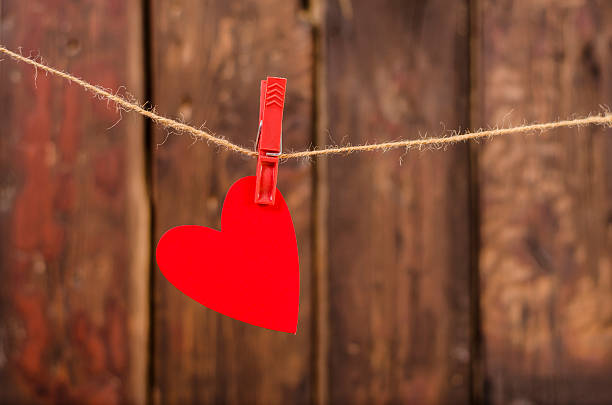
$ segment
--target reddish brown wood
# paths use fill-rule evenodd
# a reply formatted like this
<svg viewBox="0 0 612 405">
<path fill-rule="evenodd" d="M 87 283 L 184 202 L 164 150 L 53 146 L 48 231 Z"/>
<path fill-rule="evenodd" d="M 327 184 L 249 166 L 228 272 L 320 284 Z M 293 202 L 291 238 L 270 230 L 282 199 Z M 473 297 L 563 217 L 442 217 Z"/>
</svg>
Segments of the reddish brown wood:
<svg viewBox="0 0 612 405">
<path fill-rule="evenodd" d="M 538 137 L 509 137 L 484 144 L 480 149 L 480 186 L 482 215 L 481 292 L 487 397 L 491 403 L 586 404 L 608 404 L 612 396 L 612 266 L 611 204 L 612 198 L 612 140 L 609 129 L 585 128 L 558 131 Z M 599 104 L 609 104 L 612 96 L 611 66 L 612 3 L 605 1 L 485 1 L 480 2 L 477 38 L 479 75 L 480 123 L 484 125 L 511 125 L 529 121 L 546 121 L 597 111 Z"/>
<path fill-rule="evenodd" d="M 330 403 L 420 403 L 467 403 L 469 396 L 469 280 L 470 254 L 468 145 L 457 145 L 444 151 L 367 153 L 329 159 L 329 213 L 328 228 L 331 319 L 330 324 Z M 441 121 L 451 128 L 466 126 L 467 114 L 468 18 L 467 2 L 334 1 L 329 1 L 326 25 L 328 109 L 330 136 L 337 142 L 364 143 L 442 132 Z"/>
<path fill-rule="evenodd" d="M 114 108 L 62 80 L 36 73 L 30 67 L 5 59 L 0 64 L 0 121 L 3 125 L 0 140 L 0 292 L 0 403 L 76 403 L 99 404 L 139 403 L 145 402 L 148 244 L 142 119 L 132 116 L 113 126 L 121 117 Z M 137 95 L 141 92 L 140 2 L 16 1 L 2 1 L 0 14 L 3 45 L 13 49 L 22 48 L 24 53 L 43 54 L 46 62 L 113 90 L 125 84 Z"/>
<path fill-rule="evenodd" d="M 254 144 L 257 127 L 260 81 L 270 74 L 288 78 L 283 130 L 283 145 L 286 150 L 307 148 L 311 138 L 311 62 L 312 52 L 310 27 L 298 18 L 298 2 L 281 0 L 245 1 L 156 0 L 152 4 L 154 91 L 154 102 L 164 114 L 180 116 L 193 125 L 204 123 L 218 134 L 246 146 Z M 180 293 L 157 271 L 155 277 L 154 382 L 153 401 L 160 404 L 211 403 L 257 403 L 266 404 L 309 403 L 311 387 L 310 282 L 311 169 L 309 162 L 295 161 L 280 165 L 279 186 L 292 213 L 299 247 L 301 284 L 298 332 L 295 336 L 246 325 L 208 310 Z M 152 152 L 154 164 L 155 234 L 157 238 L 170 227 L 183 224 L 199 224 L 219 228 L 223 199 L 231 184 L 241 177 L 255 174 L 255 160 L 241 157 L 188 138 L 156 130 Z"/>
</svg>

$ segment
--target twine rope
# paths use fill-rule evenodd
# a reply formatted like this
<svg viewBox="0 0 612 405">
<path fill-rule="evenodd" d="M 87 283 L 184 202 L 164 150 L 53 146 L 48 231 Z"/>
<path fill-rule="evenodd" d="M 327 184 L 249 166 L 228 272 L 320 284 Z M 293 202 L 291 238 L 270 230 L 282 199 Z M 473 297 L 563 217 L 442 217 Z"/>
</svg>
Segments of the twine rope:
<svg viewBox="0 0 612 405">
<path fill-rule="evenodd" d="M 509 135 L 543 133 L 554 129 L 587 126 L 612 126 L 612 114 L 606 111 L 599 114 L 572 119 L 502 128 L 475 131 L 462 133 L 454 131 L 448 136 L 403 140 L 379 143 L 345 146 L 334 146 L 325 148 L 286 153 L 280 155 L 280 159 L 307 158 L 323 155 L 350 154 L 356 152 L 362 152 L 403 148 L 407 149 L 429 147 L 440 147 L 465 141 Z M 118 108 L 145 116 L 160 126 L 193 136 L 205 140 L 228 150 L 252 157 L 257 156 L 257 152 L 238 145 L 204 130 L 160 115 L 118 94 L 114 94 L 102 87 L 91 84 L 77 77 L 47 65 L 34 59 L 0 46 L 0 52 L 19 62 L 23 62 L 52 75 L 58 76 L 95 94 L 98 98 L 115 103 Z"/>
</svg>

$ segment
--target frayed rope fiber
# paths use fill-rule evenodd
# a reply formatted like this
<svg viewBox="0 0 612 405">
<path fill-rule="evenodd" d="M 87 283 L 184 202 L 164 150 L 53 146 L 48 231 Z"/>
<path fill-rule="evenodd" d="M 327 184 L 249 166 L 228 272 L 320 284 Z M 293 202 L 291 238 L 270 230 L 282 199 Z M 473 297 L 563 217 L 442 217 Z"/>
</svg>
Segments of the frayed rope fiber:
<svg viewBox="0 0 612 405">
<path fill-rule="evenodd" d="M 599 125 L 608 127 L 612 126 L 612 114 L 607 111 L 601 114 L 588 116 L 574 119 L 504 128 L 500 128 L 463 133 L 453 132 L 454 135 L 441 137 L 406 140 L 351 146 L 337 146 L 320 149 L 280 154 L 280 159 L 307 158 L 322 155 L 347 154 L 355 152 L 361 152 L 402 148 L 408 149 L 421 147 L 439 147 L 464 141 L 508 135 L 540 133 L 560 128 L 564 128 Z M 228 150 L 252 157 L 257 156 L 257 152 L 240 146 L 206 131 L 160 115 L 101 87 L 93 85 L 79 78 L 39 62 L 33 58 L 11 51 L 0 45 L 0 52 L 6 54 L 16 61 L 26 63 L 36 68 L 74 83 L 95 94 L 101 99 L 105 99 L 116 104 L 118 108 L 137 113 L 150 119 L 161 126 L 205 140 Z"/>
</svg>

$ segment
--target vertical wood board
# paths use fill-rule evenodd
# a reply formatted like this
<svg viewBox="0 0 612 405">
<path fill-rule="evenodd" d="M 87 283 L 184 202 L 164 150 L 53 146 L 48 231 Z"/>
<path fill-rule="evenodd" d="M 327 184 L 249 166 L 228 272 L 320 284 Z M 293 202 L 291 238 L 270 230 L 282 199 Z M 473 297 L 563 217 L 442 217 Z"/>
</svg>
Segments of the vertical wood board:
<svg viewBox="0 0 612 405">
<path fill-rule="evenodd" d="M 308 148 L 311 142 L 312 74 L 312 50 L 310 26 L 299 18 L 299 1 L 242 1 L 156 0 L 152 3 L 154 99 L 159 111 L 194 125 L 204 124 L 218 134 L 247 147 L 254 145 L 258 122 L 260 80 L 270 76 L 280 76 L 288 79 L 283 126 L 283 146 L 285 150 Z M 307 161 L 293 161 L 280 165 L 279 186 L 291 211 L 296 231 L 300 258 L 300 312 L 297 336 L 262 329 L 233 320 L 197 304 L 170 285 L 157 269 L 155 274 L 153 399 L 155 403 L 259 403 L 264 404 L 309 403 L 311 392 L 310 280 L 311 168 Z M 219 229 L 223 199 L 231 184 L 243 176 L 255 174 L 255 160 L 224 151 L 188 136 L 179 136 L 157 128 L 151 152 L 154 164 L 155 238 L 174 225 L 197 224 Z"/>
<path fill-rule="evenodd" d="M 328 225 L 330 328 L 330 403 L 466 403 L 469 398 L 470 319 L 469 302 L 470 243 L 469 210 L 469 155 L 467 145 L 457 145 L 442 151 L 366 153 L 330 158 L 327 178 L 329 193 Z M 442 121 L 449 128 L 466 127 L 468 114 L 468 17 L 467 2 L 405 2 L 373 1 L 328 1 L 326 26 L 327 102 L 331 142 L 358 144 L 443 133 Z"/>
<path fill-rule="evenodd" d="M 611 231 L 612 193 L 612 141 L 610 129 L 589 127 L 559 130 L 539 136 L 516 136 L 500 138 L 479 147 L 479 164 L 482 248 L 480 254 L 482 311 L 487 398 L 491 403 L 588 404 L 609 403 L 612 393 L 610 378 L 612 374 L 612 235 Z M 611 102 L 612 84 L 609 73 L 612 66 L 612 4 L 605 1 L 485 1 L 479 2 L 477 35 L 479 80 L 479 125 L 516 125 L 536 121 L 543 122 L 588 114 Z"/>
<path fill-rule="evenodd" d="M 3 57 L 0 67 L 0 230 L 0 403 L 73 403 L 96 404 L 144 403 L 146 393 L 148 249 L 148 206 L 145 187 L 143 120 L 136 116 L 121 116 L 114 106 L 100 101 L 80 88 Z M 45 62 L 114 91 L 125 84 L 137 96 L 141 96 L 142 76 L 140 2 L 12 1 L 0 2 L 0 42 L 12 50 L 22 49 L 25 55 L 44 55 Z"/>
</svg>

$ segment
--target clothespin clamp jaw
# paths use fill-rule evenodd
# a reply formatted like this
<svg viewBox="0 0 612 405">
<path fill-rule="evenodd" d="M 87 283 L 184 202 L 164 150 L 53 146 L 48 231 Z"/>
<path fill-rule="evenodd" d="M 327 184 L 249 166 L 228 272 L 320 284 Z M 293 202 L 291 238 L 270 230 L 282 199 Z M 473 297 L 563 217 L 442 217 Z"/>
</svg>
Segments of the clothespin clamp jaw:
<svg viewBox="0 0 612 405">
<path fill-rule="evenodd" d="M 279 157 L 282 152 L 282 120 L 286 86 L 286 78 L 268 77 L 267 80 L 261 80 L 259 126 L 256 142 L 256 147 L 258 154 L 256 173 L 255 203 L 265 205 L 274 205 L 275 201 L 276 189 L 279 161 Z"/>
</svg>

